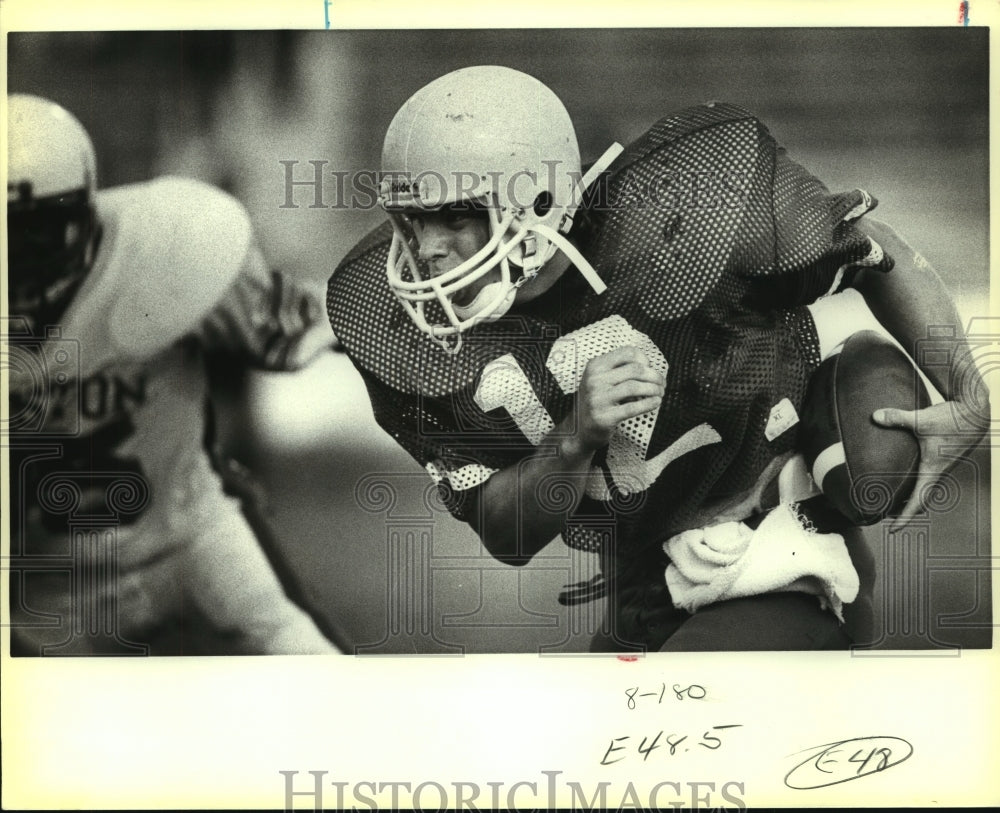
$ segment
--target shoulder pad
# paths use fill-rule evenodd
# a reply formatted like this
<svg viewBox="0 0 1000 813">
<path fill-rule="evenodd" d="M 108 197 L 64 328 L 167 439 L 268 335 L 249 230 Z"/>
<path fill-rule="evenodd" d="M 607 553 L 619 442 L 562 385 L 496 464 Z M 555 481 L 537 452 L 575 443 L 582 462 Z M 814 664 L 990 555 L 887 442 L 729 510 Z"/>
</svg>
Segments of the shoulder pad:
<svg viewBox="0 0 1000 813">
<path fill-rule="evenodd" d="M 750 112 L 736 105 L 724 102 L 709 101 L 702 104 L 685 109 L 662 118 L 649 128 L 647 132 L 629 145 L 624 153 L 614 166 L 616 172 L 644 159 L 651 153 L 671 143 L 679 141 L 699 131 L 740 122 L 750 122 L 763 134 L 769 135 L 765 126 Z"/>
<path fill-rule="evenodd" d="M 332 330 L 356 365 L 367 370 L 383 381 L 400 390 L 419 391 L 420 385 L 416 382 L 417 358 L 434 356 L 425 351 L 433 345 L 416 327 L 399 304 L 388 283 L 385 269 L 393 233 L 390 222 L 385 221 L 362 238 L 338 265 L 328 282 L 326 305 Z M 434 346 L 437 355 L 445 355 Z"/>
<path fill-rule="evenodd" d="M 66 334 L 85 340 L 88 351 L 87 367 L 94 370 L 113 358 L 145 358 L 162 350 L 196 328 L 237 278 L 251 244 L 252 229 L 247 212 L 236 199 L 215 187 L 193 179 L 165 177 L 153 181 L 101 190 L 96 194 L 96 209 L 104 231 L 95 266 L 65 318 Z"/>
<path fill-rule="evenodd" d="M 374 356 L 383 356 L 373 344 L 373 331 L 377 325 L 402 345 L 411 346 L 420 344 L 420 335 L 398 303 L 387 282 L 385 268 L 393 233 L 390 222 L 385 221 L 362 238 L 338 265 L 328 282 L 326 303 L 328 315 L 333 332 L 355 362 L 373 370 L 381 368 Z M 409 355 L 396 347 L 394 352 L 385 353 L 384 359 L 401 359 Z"/>
<path fill-rule="evenodd" d="M 357 368 L 397 392 L 421 399 L 443 397 L 466 391 L 475 385 L 487 363 L 507 353 L 528 351 L 534 353 L 551 343 L 555 336 L 539 318 L 511 315 L 495 322 L 477 325 L 466 333 L 461 353 L 448 355 L 418 329 L 399 303 L 388 283 L 385 267 L 393 232 L 390 224 L 386 221 L 362 239 L 337 267 L 329 281 L 327 295 L 328 316 L 334 333 Z"/>
<path fill-rule="evenodd" d="M 360 240 L 342 260 L 334 274 L 341 268 L 353 264 L 369 252 L 388 249 L 393 236 L 391 224 L 386 220 L 373 229 Z M 330 283 L 334 282 L 331 277 Z"/>
</svg>

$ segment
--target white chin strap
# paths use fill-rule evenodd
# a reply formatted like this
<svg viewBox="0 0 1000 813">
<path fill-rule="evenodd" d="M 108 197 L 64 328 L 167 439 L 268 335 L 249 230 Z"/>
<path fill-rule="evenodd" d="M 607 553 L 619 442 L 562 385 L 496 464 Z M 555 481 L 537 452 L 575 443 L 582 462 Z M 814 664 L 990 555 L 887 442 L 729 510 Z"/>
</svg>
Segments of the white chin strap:
<svg viewBox="0 0 1000 813">
<path fill-rule="evenodd" d="M 542 235 L 561 250 L 592 287 L 595 293 L 600 294 L 604 293 L 607 287 L 594 268 L 571 242 L 556 230 L 544 225 L 538 225 L 533 230 Z"/>
<path fill-rule="evenodd" d="M 516 286 L 498 280 L 484 286 L 468 305 L 463 306 L 453 302 L 452 307 L 456 315 L 463 321 L 474 317 L 485 308 L 488 303 L 498 299 L 506 285 L 508 289 L 505 296 L 487 313 L 483 313 L 479 321 L 487 322 L 494 321 L 505 315 L 513 303 L 517 290 Z"/>
<path fill-rule="evenodd" d="M 620 143 L 615 142 L 594 162 L 575 190 L 571 203 L 567 206 L 563 223 L 556 229 L 544 224 L 536 224 L 532 230 L 546 239 L 563 253 L 583 276 L 597 294 L 603 294 L 607 287 L 590 263 L 564 235 L 568 232 L 576 211 L 582 203 L 584 193 L 625 149 Z"/>
</svg>

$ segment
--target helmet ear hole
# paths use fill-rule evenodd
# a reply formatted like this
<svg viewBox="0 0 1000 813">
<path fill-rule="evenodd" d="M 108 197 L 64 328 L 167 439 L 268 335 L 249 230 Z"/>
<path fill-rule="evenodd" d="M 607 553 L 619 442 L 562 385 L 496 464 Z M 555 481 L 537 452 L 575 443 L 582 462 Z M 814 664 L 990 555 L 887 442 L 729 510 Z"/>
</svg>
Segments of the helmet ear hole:
<svg viewBox="0 0 1000 813">
<path fill-rule="evenodd" d="M 535 199 L 533 206 L 533 212 L 538 217 L 543 217 L 552 209 L 553 203 L 553 198 L 551 193 L 547 190 L 539 193 Z"/>
</svg>

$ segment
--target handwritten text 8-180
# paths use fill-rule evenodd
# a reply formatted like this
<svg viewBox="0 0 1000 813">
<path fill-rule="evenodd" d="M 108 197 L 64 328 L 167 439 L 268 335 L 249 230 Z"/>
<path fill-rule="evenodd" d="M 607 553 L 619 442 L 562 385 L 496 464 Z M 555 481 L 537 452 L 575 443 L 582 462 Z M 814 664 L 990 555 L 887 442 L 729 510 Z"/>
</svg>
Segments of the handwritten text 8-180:
<svg viewBox="0 0 1000 813">
<path fill-rule="evenodd" d="M 656 699 L 644 702 L 662 704 L 665 696 L 680 701 L 687 699 L 694 700 L 702 700 L 706 698 L 707 692 L 703 686 L 696 684 L 685 686 L 678 684 L 672 684 L 672 694 L 667 694 L 665 681 L 658 691 L 639 692 L 641 687 L 631 687 L 625 690 L 627 707 L 631 710 L 637 708 L 636 700 L 651 697 Z"/>
</svg>

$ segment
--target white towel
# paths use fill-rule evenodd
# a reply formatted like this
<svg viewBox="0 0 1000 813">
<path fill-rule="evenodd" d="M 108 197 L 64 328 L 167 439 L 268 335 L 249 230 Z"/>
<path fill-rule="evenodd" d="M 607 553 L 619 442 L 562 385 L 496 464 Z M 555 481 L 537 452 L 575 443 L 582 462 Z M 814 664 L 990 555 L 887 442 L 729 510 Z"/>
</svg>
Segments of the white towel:
<svg viewBox="0 0 1000 813">
<path fill-rule="evenodd" d="M 675 606 L 693 612 L 705 605 L 728 599 L 788 590 L 817 594 L 823 607 L 828 608 L 843 622 L 842 607 L 857 597 L 859 581 L 842 536 L 838 534 L 822 534 L 805 529 L 790 503 L 783 503 L 772 510 L 754 531 L 742 522 L 726 522 L 718 525 L 682 532 L 664 543 L 664 549 L 671 561 L 664 574 Z"/>
</svg>

